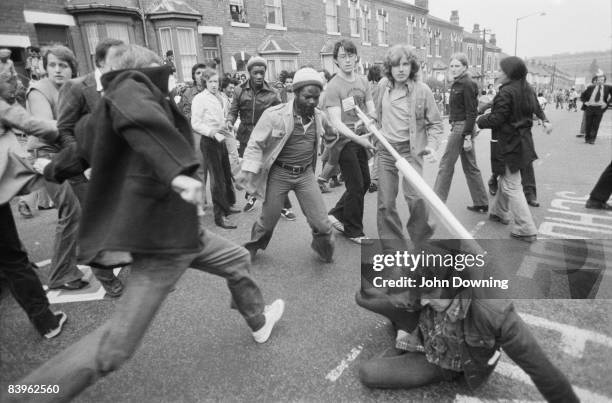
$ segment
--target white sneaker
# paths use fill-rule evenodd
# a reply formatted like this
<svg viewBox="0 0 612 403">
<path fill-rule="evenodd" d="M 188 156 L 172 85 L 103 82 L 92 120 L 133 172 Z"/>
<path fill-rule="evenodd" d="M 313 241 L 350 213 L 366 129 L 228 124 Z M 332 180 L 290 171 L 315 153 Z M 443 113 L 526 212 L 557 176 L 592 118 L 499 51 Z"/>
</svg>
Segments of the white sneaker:
<svg viewBox="0 0 612 403">
<path fill-rule="evenodd" d="M 335 216 L 331 215 L 328 215 L 328 219 L 331 221 L 332 225 L 333 228 L 340 232 L 344 233 L 345 229 L 344 230 L 344 226 Z"/>
<path fill-rule="evenodd" d="M 373 240 L 369 238 L 366 236 L 362 236 L 358 237 L 348 238 L 353 242 L 362 245 L 369 245 L 373 244 Z"/>
<path fill-rule="evenodd" d="M 284 301 L 282 299 L 278 299 L 271 304 L 266 306 L 264 309 L 265 322 L 263 327 L 257 331 L 253 332 L 253 336 L 254 340 L 258 343 L 265 343 L 269 338 L 271 334 L 273 328 L 276 322 L 280 319 L 283 314 L 285 305 Z"/>
<path fill-rule="evenodd" d="M 54 313 L 54 317 L 58 318 L 58 322 L 57 327 L 54 328 L 45 333 L 44 336 L 46 339 L 50 339 L 55 337 L 60 334 L 63 328 L 63 326 L 67 319 L 67 315 L 63 312 L 62 311 L 58 311 Z"/>
</svg>

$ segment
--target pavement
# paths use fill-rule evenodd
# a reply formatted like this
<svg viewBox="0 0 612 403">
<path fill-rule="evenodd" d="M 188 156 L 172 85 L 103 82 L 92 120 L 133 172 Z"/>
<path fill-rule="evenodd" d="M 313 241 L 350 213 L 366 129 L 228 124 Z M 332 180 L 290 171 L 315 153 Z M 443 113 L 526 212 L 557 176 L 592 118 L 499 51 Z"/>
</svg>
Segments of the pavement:
<svg viewBox="0 0 612 403">
<path fill-rule="evenodd" d="M 286 300 L 286 311 L 266 345 L 256 345 L 240 315 L 229 308 L 229 292 L 221 279 L 191 270 L 185 274 L 167 300 L 133 358 L 118 371 L 102 379 L 77 398 L 77 402 L 141 402 L 252 401 L 263 402 L 310 401 L 316 402 L 420 401 L 435 402 L 538 401 L 544 400 L 522 371 L 505 354 L 488 382 L 476 391 L 471 391 L 464 382 L 443 383 L 411 390 L 381 390 L 364 388 L 358 380 L 358 365 L 388 348 L 395 337 L 387 320 L 355 305 L 354 296 L 360 285 L 360 248 L 341 236 L 337 236 L 334 263 L 322 264 L 310 248 L 310 230 L 292 193 L 297 221 L 280 220 L 267 251 L 258 253 L 252 271 L 268 302 L 280 297 Z M 612 155 L 612 114 L 606 113 L 596 145 L 588 145 L 577 137 L 581 114 L 550 109 L 546 111 L 555 128 L 549 137 L 538 126 L 534 130 L 534 139 L 540 159 L 534 164 L 541 207 L 531 209 L 543 240 L 532 245 L 529 255 L 540 260 L 529 260 L 525 254 L 513 256 L 521 263 L 521 275 L 527 279 L 555 275 L 542 261 L 550 258 L 536 248 L 548 239 L 577 238 L 612 239 L 612 213 L 585 209 L 583 202 Z M 567 375 L 583 402 L 612 402 L 612 386 L 609 375 L 612 368 L 612 303 L 609 291 L 612 250 L 604 249 L 599 259 L 606 269 L 592 300 L 515 300 L 515 306 L 552 361 Z M 0 385 L 3 389 L 109 319 L 118 301 L 101 296 L 95 283 L 80 296 L 49 294 L 55 309 L 61 309 L 70 317 L 60 337 L 42 341 L 5 288 L 0 297 Z M 475 237 L 511 243 L 508 227 L 487 221 L 487 216 L 467 211 L 471 202 L 463 174 L 458 163 L 447 206 Z M 22 239 L 33 261 L 45 263 L 50 257 L 56 211 L 52 209 L 26 221 L 15 214 Z M 203 219 L 205 227 L 239 243 L 246 242 L 258 212 L 233 215 L 239 229 L 227 231 L 214 226 L 210 207 Z M 490 173 L 488 131 L 482 131 L 476 140 L 477 157 L 485 183 Z M 364 222 L 366 235 L 376 237 L 376 193 L 366 195 Z M 437 170 L 437 163 L 425 166 L 424 179 L 432 186 Z M 342 187 L 322 196 L 330 208 L 343 192 Z M 407 215 L 401 194 L 398 201 L 404 223 Z M 440 228 L 435 237 L 444 239 L 450 235 Z"/>
</svg>

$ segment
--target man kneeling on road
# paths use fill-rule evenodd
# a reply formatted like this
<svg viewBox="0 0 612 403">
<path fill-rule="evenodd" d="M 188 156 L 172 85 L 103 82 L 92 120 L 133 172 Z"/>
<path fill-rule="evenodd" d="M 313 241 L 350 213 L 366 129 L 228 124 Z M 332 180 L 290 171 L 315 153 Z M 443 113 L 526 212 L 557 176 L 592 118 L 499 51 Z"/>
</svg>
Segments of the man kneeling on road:
<svg viewBox="0 0 612 403">
<path fill-rule="evenodd" d="M 274 229 L 279 219 L 284 201 L 289 191 L 293 190 L 313 232 L 313 239 L 311 246 L 323 261 L 331 263 L 334 249 L 331 223 L 327 216 L 325 204 L 320 193 L 314 172 L 316 163 L 318 140 L 323 131 L 334 131 L 320 111 L 316 108 L 323 85 L 318 73 L 312 68 L 302 68 L 295 74 L 293 84 L 295 96 L 294 101 L 269 108 L 265 111 L 253 130 L 243 157 L 242 169 L 235 181 L 248 192 L 264 200 L 261 215 L 252 227 L 251 240 L 245 244 L 253 258 L 258 249 L 266 249 Z"/>
</svg>

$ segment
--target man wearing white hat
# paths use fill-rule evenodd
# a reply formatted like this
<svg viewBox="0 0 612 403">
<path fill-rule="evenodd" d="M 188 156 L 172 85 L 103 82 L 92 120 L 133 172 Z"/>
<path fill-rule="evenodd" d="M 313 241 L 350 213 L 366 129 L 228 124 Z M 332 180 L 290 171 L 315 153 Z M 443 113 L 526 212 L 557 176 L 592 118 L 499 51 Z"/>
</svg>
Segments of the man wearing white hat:
<svg viewBox="0 0 612 403">
<path fill-rule="evenodd" d="M 314 173 L 316 164 L 318 140 L 321 134 L 335 132 L 320 110 L 316 109 L 323 86 L 320 76 L 313 68 L 302 68 L 295 73 L 293 84 L 295 99 L 291 102 L 271 107 L 265 110 L 252 132 L 243 158 L 242 169 L 236 179 L 237 184 L 244 186 L 248 192 L 264 201 L 260 218 L 253 224 L 251 240 L 244 245 L 254 256 L 258 249 L 265 249 L 269 242 L 289 191 L 293 190 L 312 230 L 313 238 L 311 246 L 324 262 L 332 262 L 334 248 L 331 221 L 327 218 L 326 208 Z"/>
<path fill-rule="evenodd" d="M 612 102 L 612 92 L 610 86 L 605 85 L 606 78 L 602 70 L 598 70 L 594 78 L 594 84 L 590 85 L 581 95 L 581 100 L 583 104 L 582 108 L 585 112 L 585 142 L 588 144 L 594 144 L 603 115 Z"/>
</svg>

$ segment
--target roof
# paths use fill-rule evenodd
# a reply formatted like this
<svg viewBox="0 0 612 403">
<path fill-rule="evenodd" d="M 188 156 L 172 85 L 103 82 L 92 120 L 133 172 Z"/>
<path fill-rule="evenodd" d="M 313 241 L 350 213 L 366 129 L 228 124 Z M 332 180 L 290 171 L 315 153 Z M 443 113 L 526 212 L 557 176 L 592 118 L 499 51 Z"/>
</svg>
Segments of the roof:
<svg viewBox="0 0 612 403">
<path fill-rule="evenodd" d="M 270 35 L 264 39 L 264 40 L 257 49 L 259 54 L 263 55 L 268 54 L 299 54 L 302 52 L 287 39 L 283 37 Z"/>
<path fill-rule="evenodd" d="M 201 16 L 201 13 L 182 0 L 158 0 L 152 7 L 148 14 L 184 14 Z"/>
<path fill-rule="evenodd" d="M 428 15 L 427 17 L 429 21 L 430 21 L 437 24 L 442 24 L 458 30 L 463 30 L 463 27 L 452 23 L 449 21 L 436 17 L 432 15 Z"/>
</svg>

